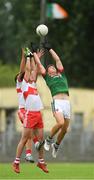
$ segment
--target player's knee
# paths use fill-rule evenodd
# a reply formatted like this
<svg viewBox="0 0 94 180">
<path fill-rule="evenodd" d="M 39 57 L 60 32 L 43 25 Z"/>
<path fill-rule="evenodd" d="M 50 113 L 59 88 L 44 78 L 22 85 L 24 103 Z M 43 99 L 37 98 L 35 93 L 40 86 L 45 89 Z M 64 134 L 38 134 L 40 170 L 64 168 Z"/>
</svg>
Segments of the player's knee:
<svg viewBox="0 0 94 180">
<path fill-rule="evenodd" d="M 63 121 L 59 122 L 60 129 L 61 128 L 62 128 L 64 124 L 64 122 Z"/>
<path fill-rule="evenodd" d="M 24 137 L 22 139 L 21 137 L 20 143 L 25 145 L 27 141 L 27 139 L 28 138 Z"/>
</svg>

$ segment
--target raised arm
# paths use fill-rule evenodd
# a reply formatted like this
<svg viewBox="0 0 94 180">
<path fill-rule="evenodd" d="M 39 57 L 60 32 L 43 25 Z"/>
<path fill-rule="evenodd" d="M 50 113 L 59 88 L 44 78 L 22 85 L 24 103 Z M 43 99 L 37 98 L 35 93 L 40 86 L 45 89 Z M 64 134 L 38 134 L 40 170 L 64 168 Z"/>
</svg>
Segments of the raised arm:
<svg viewBox="0 0 94 180">
<path fill-rule="evenodd" d="M 26 60 L 25 72 L 24 77 L 25 81 L 27 81 L 28 82 L 30 77 L 31 67 L 30 57 L 27 57 Z"/>
<path fill-rule="evenodd" d="M 21 51 L 21 55 L 22 53 L 21 57 L 20 70 L 21 73 L 25 72 L 25 62 L 24 49 L 22 47 Z"/>
<path fill-rule="evenodd" d="M 46 73 L 46 69 L 44 67 L 41 63 L 39 58 L 36 52 L 34 52 L 33 55 L 34 55 L 34 59 L 37 65 L 37 67 L 39 71 L 41 74 L 45 74 Z"/>
<path fill-rule="evenodd" d="M 27 46 L 24 50 L 25 57 L 26 59 L 25 72 L 24 78 L 27 82 L 28 81 L 30 80 L 30 76 L 32 69 L 33 67 L 34 69 L 33 64 L 33 63 L 30 62 L 33 61 L 33 55 L 29 48 Z M 30 65 L 32 64 L 32 66 Z"/>
<path fill-rule="evenodd" d="M 57 69 L 61 70 L 61 71 L 65 68 L 63 66 L 60 58 L 57 54 L 52 48 L 50 43 L 46 42 L 47 43 L 43 43 L 44 48 L 48 50 L 56 64 Z"/>
<path fill-rule="evenodd" d="M 32 43 L 31 46 L 32 51 L 34 58 L 35 62 L 37 65 L 38 72 L 42 73 L 40 74 L 45 74 L 46 72 L 46 70 L 42 64 L 41 64 L 39 56 L 40 57 L 42 57 L 43 53 L 43 51 L 40 51 L 39 55 L 37 52 L 37 46 L 34 46 L 36 45 Z"/>
<path fill-rule="evenodd" d="M 20 66 L 20 71 L 21 73 L 25 72 L 25 70 L 26 58 L 30 56 L 31 58 L 32 54 L 29 48 L 27 47 L 24 48 L 22 48 L 22 54 Z"/>
<path fill-rule="evenodd" d="M 56 52 L 52 49 L 49 50 L 49 51 L 53 59 L 56 63 L 57 70 L 58 69 L 62 71 L 64 68 L 60 59 Z"/>
</svg>

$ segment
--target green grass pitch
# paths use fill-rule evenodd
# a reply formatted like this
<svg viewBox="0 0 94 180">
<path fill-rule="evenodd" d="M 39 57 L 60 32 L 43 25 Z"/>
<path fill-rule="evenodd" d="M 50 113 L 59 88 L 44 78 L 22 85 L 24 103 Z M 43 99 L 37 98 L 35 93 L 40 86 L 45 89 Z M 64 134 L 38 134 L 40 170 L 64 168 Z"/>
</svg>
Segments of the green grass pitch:
<svg viewBox="0 0 94 180">
<path fill-rule="evenodd" d="M 42 170 L 37 167 L 35 163 L 33 164 L 25 163 L 21 164 L 21 172 L 20 174 L 16 174 L 16 173 L 12 171 L 11 164 L 7 164 L 3 163 L 4 164 L 0 164 L 0 179 L 8 179 L 12 180 L 17 179 L 29 179 L 33 180 L 35 179 L 39 180 L 39 179 L 43 180 L 42 179 L 48 180 L 46 179 L 52 179 L 56 180 L 61 179 L 67 179 L 65 180 L 72 179 L 70 180 L 75 179 L 73 180 L 80 179 L 94 179 L 94 163 L 48 163 L 48 165 L 49 173 L 47 174 L 42 171 Z"/>
</svg>

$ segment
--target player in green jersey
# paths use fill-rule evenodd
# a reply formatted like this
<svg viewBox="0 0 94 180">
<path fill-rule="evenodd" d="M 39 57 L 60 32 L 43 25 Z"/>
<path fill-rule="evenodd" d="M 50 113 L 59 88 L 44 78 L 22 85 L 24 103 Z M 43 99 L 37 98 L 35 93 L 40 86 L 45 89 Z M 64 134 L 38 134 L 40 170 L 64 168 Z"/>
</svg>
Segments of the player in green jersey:
<svg viewBox="0 0 94 180">
<path fill-rule="evenodd" d="M 67 132 L 68 126 L 69 128 L 70 114 L 70 109 L 69 92 L 68 85 L 66 76 L 64 72 L 64 68 L 59 57 L 56 52 L 52 49 L 50 44 L 48 43 L 44 43 L 43 46 L 51 55 L 53 59 L 55 62 L 55 66 L 54 63 L 50 65 L 45 68 L 44 69 L 44 73 L 42 74 L 46 82 L 46 83 L 50 90 L 53 100 L 52 104 L 51 102 L 53 114 L 56 120 L 56 124 L 52 128 L 49 135 L 45 141 L 45 142 L 44 146 L 45 150 L 49 151 L 50 147 L 52 147 L 52 155 L 55 159 L 56 158 L 58 149 L 59 149 L 59 146 L 62 141 L 64 137 Z M 53 138 L 57 133 L 57 138 L 55 143 L 51 143 L 53 142 Z M 36 62 L 39 67 L 41 67 L 40 64 L 42 62 Z"/>
</svg>

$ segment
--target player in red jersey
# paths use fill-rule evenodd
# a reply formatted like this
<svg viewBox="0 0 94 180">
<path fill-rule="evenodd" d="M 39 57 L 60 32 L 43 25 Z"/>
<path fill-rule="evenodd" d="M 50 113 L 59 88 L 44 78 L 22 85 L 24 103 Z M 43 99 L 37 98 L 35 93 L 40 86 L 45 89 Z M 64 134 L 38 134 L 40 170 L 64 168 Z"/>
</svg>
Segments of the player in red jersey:
<svg viewBox="0 0 94 180">
<path fill-rule="evenodd" d="M 25 60 L 24 49 L 22 49 L 22 56 L 20 66 L 20 72 L 16 75 L 15 79 L 16 85 L 16 89 L 18 97 L 18 105 L 19 103 L 18 115 L 21 122 L 22 123 L 23 123 L 25 115 L 25 102 L 22 91 L 22 83 L 24 75 L 25 69 Z M 26 144 L 26 155 L 25 157 L 26 161 L 32 162 L 33 164 L 34 160 L 32 154 L 32 143 L 31 138 L 29 139 L 28 140 Z M 37 140 L 36 137 L 35 140 Z"/>
<path fill-rule="evenodd" d="M 15 160 L 13 164 L 13 168 L 16 173 L 18 173 L 20 172 L 19 165 L 20 161 L 20 157 L 22 153 L 24 147 L 26 143 L 28 138 L 32 138 L 35 130 L 37 129 L 37 131 L 40 143 L 41 142 L 43 142 L 43 124 L 41 112 L 40 112 L 43 107 L 42 104 L 41 100 L 36 87 L 37 73 L 37 69 L 35 65 L 34 61 L 31 54 L 27 57 L 26 61 L 26 65 L 24 77 L 22 88 L 24 97 L 25 99 L 25 110 L 26 110 L 25 114 L 25 118 L 23 123 L 24 127 L 24 128 L 21 139 L 17 147 L 16 159 Z M 48 170 L 44 161 L 44 159 L 43 155 L 44 155 L 43 151 L 43 147 L 41 147 L 41 149 L 39 151 L 39 157 L 37 166 L 43 170 L 44 172 L 48 173 Z M 34 54 L 34 58 L 38 58 L 36 51 Z M 31 67 L 32 67 L 35 66 L 35 69 L 32 70 Z"/>
</svg>

